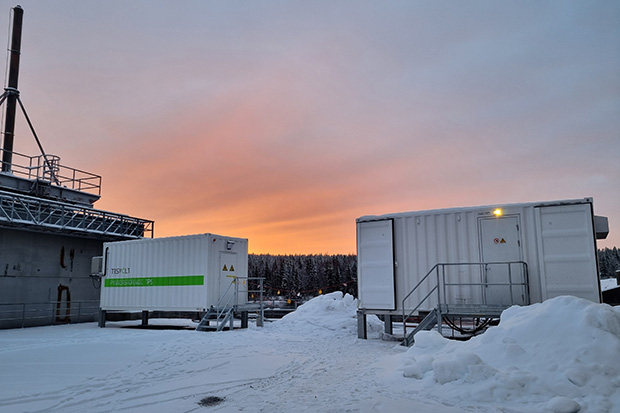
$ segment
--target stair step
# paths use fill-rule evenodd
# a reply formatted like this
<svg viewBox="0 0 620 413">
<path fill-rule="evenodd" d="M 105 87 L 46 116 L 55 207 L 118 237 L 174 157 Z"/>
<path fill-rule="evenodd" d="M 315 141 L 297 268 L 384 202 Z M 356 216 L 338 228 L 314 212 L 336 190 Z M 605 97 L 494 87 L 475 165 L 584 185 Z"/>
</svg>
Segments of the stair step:
<svg viewBox="0 0 620 413">
<path fill-rule="evenodd" d="M 233 317 L 233 307 L 221 307 L 219 308 L 211 307 L 203 317 L 200 322 L 196 328 L 197 331 L 209 331 L 207 330 L 221 331 L 225 329 L 226 325 L 232 321 Z M 213 322 L 216 324 L 211 324 Z"/>
<path fill-rule="evenodd" d="M 438 320 L 438 314 L 437 309 L 434 309 L 426 315 L 426 316 L 418 325 L 413 331 L 406 336 L 402 344 L 402 345 L 406 346 L 410 346 L 414 344 L 414 337 L 416 333 L 423 330 L 427 331 L 433 328 L 437 324 Z"/>
</svg>

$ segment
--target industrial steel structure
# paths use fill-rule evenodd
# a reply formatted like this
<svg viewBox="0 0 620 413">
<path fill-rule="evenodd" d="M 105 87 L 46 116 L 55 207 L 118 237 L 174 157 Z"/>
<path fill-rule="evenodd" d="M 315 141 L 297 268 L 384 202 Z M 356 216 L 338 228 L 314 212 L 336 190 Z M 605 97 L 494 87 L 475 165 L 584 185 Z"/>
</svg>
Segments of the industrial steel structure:
<svg viewBox="0 0 620 413">
<path fill-rule="evenodd" d="M 19 5 L 13 11 L 9 59 L 8 81 L 0 100 L 5 109 L 0 178 L 0 328 L 19 327 L 92 320 L 98 317 L 99 287 L 98 280 L 90 276 L 91 257 L 100 254 L 103 242 L 148 237 L 153 237 L 154 222 L 122 214 L 94 209 L 93 205 L 101 197 L 101 176 L 60 164 L 60 157 L 46 153 L 21 100 L 18 88 L 23 10 Z M 31 156 L 15 152 L 15 122 L 19 106 L 40 151 L 39 155 Z"/>
</svg>

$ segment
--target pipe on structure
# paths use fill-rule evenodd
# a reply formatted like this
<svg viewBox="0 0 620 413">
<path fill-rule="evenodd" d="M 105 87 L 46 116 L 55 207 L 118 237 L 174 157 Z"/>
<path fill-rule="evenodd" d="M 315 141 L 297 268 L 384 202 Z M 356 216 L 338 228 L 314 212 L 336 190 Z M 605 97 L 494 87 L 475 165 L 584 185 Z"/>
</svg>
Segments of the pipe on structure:
<svg viewBox="0 0 620 413">
<path fill-rule="evenodd" d="M 11 172 L 16 111 L 18 95 L 18 81 L 21 45 L 23 14 L 23 9 L 19 5 L 13 8 L 13 22 L 10 53 L 10 58 L 8 79 L 8 83 L 5 89 L 6 96 L 6 107 L 2 163 L 2 172 Z"/>
</svg>

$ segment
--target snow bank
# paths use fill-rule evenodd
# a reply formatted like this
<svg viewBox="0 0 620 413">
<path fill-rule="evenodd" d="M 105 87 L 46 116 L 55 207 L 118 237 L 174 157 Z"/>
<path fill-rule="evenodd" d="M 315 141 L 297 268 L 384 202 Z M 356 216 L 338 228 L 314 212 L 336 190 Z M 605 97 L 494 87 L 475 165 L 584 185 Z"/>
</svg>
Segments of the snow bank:
<svg viewBox="0 0 620 413">
<path fill-rule="evenodd" d="M 509 413 L 588 413 L 617 412 L 620 402 L 620 309 L 571 297 L 561 297 L 527 307 L 514 307 L 504 312 L 499 325 L 467 342 L 450 341 L 431 331 L 416 334 L 416 343 L 411 349 L 383 340 L 358 340 L 356 332 L 357 301 L 349 295 L 333 293 L 315 298 L 282 319 L 264 326 L 214 333 L 178 330 L 124 328 L 131 322 L 109 323 L 105 329 L 98 328 L 95 323 L 0 331 L 0 412 L 40 411 L 69 413 L 125 411 L 135 413 L 158 413 L 182 411 L 234 411 L 353 412 L 381 413 L 387 411 Z M 377 318 L 368 316 L 369 329 L 381 336 L 382 324 Z M 221 400 L 216 406 L 203 407 L 203 400 Z"/>
<path fill-rule="evenodd" d="M 606 279 L 601 279 L 600 282 L 601 287 L 602 291 L 605 291 L 610 289 L 615 288 L 618 286 L 617 281 L 615 278 L 608 278 Z"/>
<path fill-rule="evenodd" d="M 336 333 L 357 336 L 357 313 L 358 301 L 351 295 L 339 291 L 318 296 L 300 306 L 293 312 L 288 314 L 276 323 L 281 328 L 293 331 L 301 331 L 306 333 L 310 330 L 312 335 L 323 332 L 327 335 L 332 336 Z M 383 323 L 375 316 L 368 316 L 368 328 L 369 334 L 379 334 L 383 328 Z"/>
<path fill-rule="evenodd" d="M 434 331 L 417 333 L 415 345 L 406 352 L 403 370 L 404 376 L 414 378 L 432 395 L 464 401 L 492 402 L 494 406 L 514 406 L 516 401 L 521 406 L 519 411 L 568 413 L 573 412 L 612 412 L 620 406 L 620 340 L 620 310 L 604 304 L 597 304 L 579 298 L 564 296 L 526 307 L 515 306 L 505 311 L 498 326 L 490 328 L 487 332 L 466 342 L 456 342 L 444 338 Z"/>
</svg>

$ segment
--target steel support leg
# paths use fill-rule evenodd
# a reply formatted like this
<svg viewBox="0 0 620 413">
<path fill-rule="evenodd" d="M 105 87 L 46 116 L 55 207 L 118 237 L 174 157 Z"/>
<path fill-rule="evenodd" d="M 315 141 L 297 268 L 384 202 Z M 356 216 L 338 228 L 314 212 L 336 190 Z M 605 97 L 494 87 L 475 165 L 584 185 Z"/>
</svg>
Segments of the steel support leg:
<svg viewBox="0 0 620 413">
<path fill-rule="evenodd" d="M 387 334 L 392 335 L 393 333 L 392 315 L 384 315 L 384 332 Z"/>
<path fill-rule="evenodd" d="M 357 320 L 358 338 L 363 339 L 367 339 L 367 326 L 366 319 L 367 321 L 366 314 L 362 311 L 358 310 L 357 313 Z"/>
<path fill-rule="evenodd" d="M 98 325 L 100 328 L 104 328 L 106 323 L 106 310 L 101 310 L 100 308 L 99 316 L 99 320 Z"/>
</svg>

